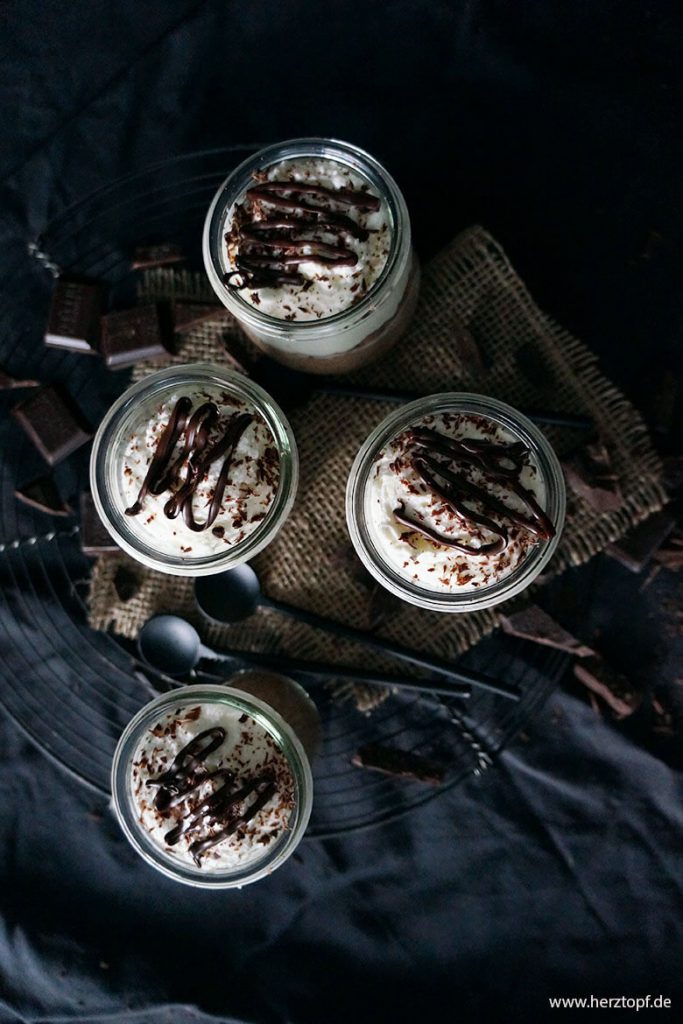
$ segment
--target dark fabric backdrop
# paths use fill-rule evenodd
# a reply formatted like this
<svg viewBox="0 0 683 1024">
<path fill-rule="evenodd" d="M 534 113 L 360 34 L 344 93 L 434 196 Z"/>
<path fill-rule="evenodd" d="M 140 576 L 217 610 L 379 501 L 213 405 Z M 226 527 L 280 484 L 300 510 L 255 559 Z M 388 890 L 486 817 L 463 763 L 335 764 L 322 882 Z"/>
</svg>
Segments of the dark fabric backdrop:
<svg viewBox="0 0 683 1024">
<path fill-rule="evenodd" d="M 169 0 L 164 3 L 8 0 L 0 8 L 0 278 L 33 271 L 25 247 L 54 214 L 93 188 L 150 162 L 197 148 L 316 134 L 345 138 L 370 150 L 389 167 L 405 191 L 423 259 L 472 222 L 481 222 L 500 239 L 540 304 L 596 350 L 609 374 L 655 424 L 657 370 L 681 370 L 681 20 L 676 3 L 397 0 L 393 2 Z M 240 893 L 198 894 L 157 877 L 131 853 L 104 805 L 53 767 L 0 715 L 0 1021 L 291 1022 L 454 1020 L 545 1020 L 548 995 L 668 995 L 681 1009 L 683 874 L 680 857 L 683 816 L 680 772 L 636 731 L 603 722 L 571 691 L 558 693 L 492 772 L 390 826 L 343 840 L 303 843 L 300 854 L 272 878 Z M 668 585 L 659 581 L 640 594 L 640 581 L 603 558 L 591 569 L 581 628 L 588 637 L 598 629 L 609 652 L 645 686 L 681 677 L 680 642 L 663 639 L 655 617 Z M 682 422 L 679 402 L 675 429 L 660 444 L 671 449 Z"/>
</svg>

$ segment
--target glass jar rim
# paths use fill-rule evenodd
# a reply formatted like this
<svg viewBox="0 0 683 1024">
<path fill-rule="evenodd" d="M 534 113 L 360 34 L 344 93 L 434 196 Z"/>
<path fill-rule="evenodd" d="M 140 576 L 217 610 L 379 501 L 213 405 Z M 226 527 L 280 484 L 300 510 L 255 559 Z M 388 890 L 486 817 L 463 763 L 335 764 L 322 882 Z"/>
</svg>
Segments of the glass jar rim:
<svg viewBox="0 0 683 1024">
<path fill-rule="evenodd" d="M 410 222 L 405 200 L 393 177 L 371 154 L 353 144 L 332 138 L 316 137 L 301 137 L 267 146 L 245 160 L 232 170 L 220 185 L 206 215 L 203 234 L 203 253 L 205 268 L 212 286 L 226 306 L 241 320 L 262 331 L 287 329 L 301 334 L 302 340 L 307 333 L 333 334 L 350 320 L 362 320 L 377 307 L 383 286 L 393 273 L 401 257 L 408 259 L 411 251 Z M 315 147 L 336 151 L 329 157 L 353 167 L 349 157 L 364 165 L 362 171 L 381 192 L 388 208 L 393 227 L 389 256 L 381 272 L 362 299 L 353 305 L 331 316 L 307 321 L 287 321 L 262 312 L 225 287 L 222 281 L 221 247 L 223 235 L 222 227 L 229 209 L 238 198 L 251 178 L 252 172 L 293 156 L 320 156 Z"/>
<path fill-rule="evenodd" d="M 166 367 L 148 375 L 132 385 L 113 403 L 102 420 L 94 438 L 90 460 L 90 489 L 97 512 L 104 526 L 124 552 L 149 567 L 170 575 L 185 576 L 209 575 L 226 570 L 253 557 L 269 543 L 285 521 L 295 500 L 299 471 L 298 451 L 292 428 L 279 406 L 263 388 L 240 373 L 208 362 L 191 362 Z M 156 551 L 142 541 L 134 530 L 129 527 L 124 513 L 112 496 L 108 480 L 108 460 L 120 457 L 119 444 L 126 422 L 138 404 L 152 395 L 176 388 L 183 384 L 213 384 L 244 397 L 253 404 L 270 430 L 279 458 L 280 477 L 277 492 L 265 517 L 252 533 L 240 543 L 221 552 L 193 558 L 183 558 Z"/>
<path fill-rule="evenodd" d="M 566 511 L 566 491 L 563 473 L 557 456 L 540 429 L 523 414 L 508 404 L 484 395 L 462 392 L 447 392 L 419 398 L 402 406 L 385 417 L 370 434 L 357 453 L 348 478 L 346 494 L 346 511 L 347 525 L 354 548 L 371 575 L 394 595 L 419 607 L 442 612 L 471 612 L 491 607 L 514 596 L 527 587 L 542 570 L 555 552 L 563 530 Z M 499 582 L 475 591 L 460 593 L 433 591 L 417 586 L 400 575 L 383 558 L 373 543 L 364 520 L 364 500 L 370 471 L 381 448 L 422 416 L 441 411 L 469 413 L 493 419 L 525 441 L 531 449 L 539 467 L 546 489 L 546 512 L 555 526 L 555 534 L 551 540 L 535 546 L 511 574 Z"/>
<path fill-rule="evenodd" d="M 310 818 L 313 798 L 313 781 L 310 763 L 299 738 L 282 716 L 263 700 L 237 688 L 215 684 L 191 684 L 161 695 L 144 705 L 130 721 L 120 737 L 113 757 L 111 775 L 112 805 L 120 827 L 135 850 L 146 862 L 167 876 L 181 883 L 200 888 L 213 889 L 237 888 L 256 881 L 273 871 L 288 859 L 302 838 Z M 284 832 L 284 839 L 273 848 L 266 847 L 265 853 L 250 868 L 249 863 L 227 870 L 201 874 L 203 870 L 166 856 L 139 825 L 130 788 L 131 776 L 130 765 L 143 733 L 154 720 L 176 704 L 198 704 L 228 704 L 248 714 L 274 738 L 289 764 L 295 784 L 296 800 L 292 818 Z"/>
</svg>

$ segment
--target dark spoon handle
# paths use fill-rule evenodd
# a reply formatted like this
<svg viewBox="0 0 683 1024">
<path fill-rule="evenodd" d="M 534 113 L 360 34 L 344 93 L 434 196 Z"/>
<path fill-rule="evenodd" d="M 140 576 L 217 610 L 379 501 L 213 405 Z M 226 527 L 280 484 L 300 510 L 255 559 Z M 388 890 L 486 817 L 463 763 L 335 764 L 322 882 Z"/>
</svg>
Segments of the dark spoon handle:
<svg viewBox="0 0 683 1024">
<path fill-rule="evenodd" d="M 385 402 L 410 402 L 421 396 L 416 393 L 405 393 L 373 389 L 357 388 L 334 384 L 321 384 L 316 386 L 315 390 L 323 393 L 351 397 L 359 397 L 370 401 Z M 595 424 L 589 417 L 565 413 L 557 413 L 549 411 L 531 410 L 521 410 L 523 414 L 536 423 L 589 431 L 594 428 Z"/>
<path fill-rule="evenodd" d="M 454 668 L 448 662 L 403 647 L 360 630 L 345 626 L 335 621 L 269 598 L 262 598 L 260 604 L 346 640 L 358 642 L 374 650 L 392 655 L 426 670 L 437 673 L 460 685 L 474 686 L 513 700 L 518 700 L 520 696 L 518 689 L 494 678 L 475 672 L 462 672 Z"/>
<path fill-rule="evenodd" d="M 442 682 L 396 676 L 387 673 L 369 672 L 345 666 L 336 666 L 318 662 L 312 662 L 275 655 L 260 654 L 249 652 L 232 651 L 224 654 L 202 647 L 202 654 L 215 660 L 238 661 L 251 666 L 283 672 L 294 677 L 302 677 L 308 681 L 312 678 L 320 681 L 332 679 L 346 679 L 362 684 L 392 687 L 463 699 L 469 698 L 470 690 L 468 686 L 446 685 Z"/>
</svg>

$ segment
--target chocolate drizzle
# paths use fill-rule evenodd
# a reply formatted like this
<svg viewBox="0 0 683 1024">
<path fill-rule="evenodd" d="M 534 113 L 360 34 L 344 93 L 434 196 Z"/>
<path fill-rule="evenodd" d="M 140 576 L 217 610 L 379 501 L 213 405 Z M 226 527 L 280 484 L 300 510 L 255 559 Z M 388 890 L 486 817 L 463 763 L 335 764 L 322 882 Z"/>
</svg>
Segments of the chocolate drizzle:
<svg viewBox="0 0 683 1024">
<path fill-rule="evenodd" d="M 204 853 L 227 838 L 255 817 L 275 794 L 277 787 L 273 775 L 266 772 L 249 779 L 236 782 L 234 774 L 223 767 L 210 772 L 203 763 L 208 755 L 220 747 L 227 735 L 223 727 L 214 727 L 197 734 L 176 756 L 170 768 L 155 779 L 147 779 L 147 786 L 160 786 L 154 801 L 155 808 L 164 814 L 188 798 L 193 791 L 205 782 L 220 782 L 219 786 L 189 809 L 165 835 L 165 843 L 170 846 L 176 845 L 182 837 L 208 830 L 207 834 L 199 834 L 188 849 L 199 868 Z M 223 826 L 217 832 L 213 830 L 216 825 Z M 250 797 L 255 797 L 250 804 L 246 804 Z"/>
<path fill-rule="evenodd" d="M 211 443 L 210 438 L 218 423 L 218 408 L 213 402 L 204 402 L 191 416 L 192 402 L 188 397 L 181 397 L 176 404 L 156 448 L 136 500 L 125 512 L 129 516 L 137 515 L 142 511 L 145 499 L 149 494 L 158 495 L 168 490 L 173 493 L 164 506 L 164 515 L 172 520 L 182 513 L 186 527 L 195 532 L 200 532 L 212 526 L 220 510 L 228 480 L 233 454 L 244 432 L 253 420 L 253 415 L 242 413 L 233 415 L 221 435 Z M 222 457 L 224 461 L 213 492 L 205 522 L 196 522 L 193 506 L 195 492 L 211 465 Z M 173 458 L 176 446 L 183 439 L 179 453 Z"/>
<path fill-rule="evenodd" d="M 452 438 L 429 429 L 419 428 L 412 432 L 407 439 L 418 449 L 409 461 L 417 474 L 438 499 L 445 503 L 462 526 L 484 530 L 495 535 L 497 539 L 475 547 L 445 536 L 407 515 L 403 502 L 393 512 L 394 517 L 400 524 L 440 545 L 452 547 L 472 557 L 498 554 L 505 550 L 509 542 L 507 528 L 490 517 L 494 515 L 515 525 L 539 540 L 548 540 L 554 536 L 555 528 L 530 491 L 521 484 L 520 475 L 528 459 L 529 451 L 523 442 L 500 444 L 483 439 Z M 486 480 L 498 483 L 518 497 L 528 511 L 528 516 L 507 505 L 484 486 L 479 486 L 451 466 L 459 463 L 474 466 Z M 466 502 L 475 503 L 483 511 L 475 511 Z"/>
<path fill-rule="evenodd" d="M 315 262 L 327 267 L 356 265 L 358 255 L 341 240 L 344 235 L 363 241 L 367 240 L 369 232 L 349 216 L 333 211 L 331 204 L 346 206 L 363 212 L 380 210 L 380 199 L 372 194 L 352 189 L 332 189 L 325 186 L 293 181 L 263 181 L 247 190 L 244 204 L 237 209 L 232 230 L 225 238 L 236 245 L 235 269 L 223 276 L 224 284 L 233 289 L 268 287 L 283 283 L 306 284 L 306 278 L 294 269 L 303 263 Z M 319 237 L 320 233 L 338 236 L 335 245 Z M 323 203 L 307 201 L 304 196 Z"/>
</svg>

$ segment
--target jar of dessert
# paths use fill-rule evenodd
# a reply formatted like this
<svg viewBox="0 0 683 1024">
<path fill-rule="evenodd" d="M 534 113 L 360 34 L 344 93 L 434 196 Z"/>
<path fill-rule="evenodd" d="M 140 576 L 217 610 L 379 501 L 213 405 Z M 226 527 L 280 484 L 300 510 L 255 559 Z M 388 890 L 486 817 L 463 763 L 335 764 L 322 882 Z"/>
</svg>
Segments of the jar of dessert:
<svg viewBox="0 0 683 1024">
<path fill-rule="evenodd" d="M 543 570 L 557 547 L 564 523 L 566 498 L 564 480 L 558 459 L 541 431 L 521 413 L 498 400 L 478 395 L 448 393 L 418 399 L 393 412 L 370 435 L 356 457 L 348 480 L 346 504 L 348 528 L 356 551 L 370 573 L 393 594 L 419 607 L 446 612 L 466 612 L 491 607 L 520 593 Z"/>
<path fill-rule="evenodd" d="M 151 374 L 128 389 L 109 410 L 96 433 L 91 456 L 90 475 L 93 502 L 105 527 L 122 550 L 152 569 L 179 576 L 198 576 L 220 572 L 251 558 L 274 538 L 293 506 L 298 480 L 298 457 L 293 432 L 282 411 L 264 390 L 242 375 L 211 364 L 194 363 L 170 367 Z"/>
<path fill-rule="evenodd" d="M 213 889 L 241 887 L 271 873 L 288 859 L 304 835 L 312 809 L 313 783 L 309 760 L 295 730 L 270 704 L 238 688 L 221 685 L 189 685 L 160 696 L 141 709 L 125 729 L 115 750 L 111 779 L 114 810 L 123 831 L 135 850 L 152 866 L 174 880 L 193 886 Z"/>
<path fill-rule="evenodd" d="M 305 138 L 268 147 L 238 166 L 218 190 L 205 221 L 203 248 L 206 271 L 216 293 L 249 338 L 273 359 L 304 372 L 327 374 L 346 373 L 378 358 L 391 348 L 407 328 L 415 309 L 419 288 L 419 267 L 411 245 L 410 221 L 404 198 L 390 175 L 372 156 L 349 144 L 322 138 Z"/>
</svg>

